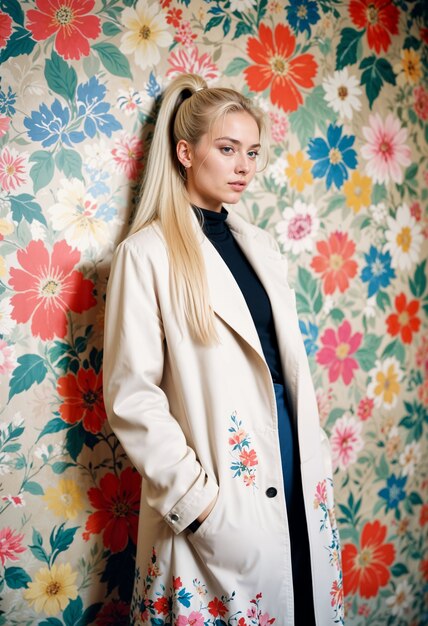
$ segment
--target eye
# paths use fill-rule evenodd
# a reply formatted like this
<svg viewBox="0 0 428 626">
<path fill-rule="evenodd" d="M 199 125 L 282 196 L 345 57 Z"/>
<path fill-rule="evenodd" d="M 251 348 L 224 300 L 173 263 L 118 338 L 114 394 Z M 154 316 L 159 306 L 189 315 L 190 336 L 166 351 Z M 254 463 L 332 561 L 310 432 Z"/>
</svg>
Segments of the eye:
<svg viewBox="0 0 428 626">
<path fill-rule="evenodd" d="M 224 153 L 222 154 L 224 154 L 228 155 L 233 154 L 234 150 L 235 149 L 231 146 L 224 146 L 219 149 Z"/>
<path fill-rule="evenodd" d="M 248 153 L 249 158 L 253 159 L 254 160 L 259 156 L 259 152 L 258 152 L 254 150 L 249 152 Z"/>
</svg>

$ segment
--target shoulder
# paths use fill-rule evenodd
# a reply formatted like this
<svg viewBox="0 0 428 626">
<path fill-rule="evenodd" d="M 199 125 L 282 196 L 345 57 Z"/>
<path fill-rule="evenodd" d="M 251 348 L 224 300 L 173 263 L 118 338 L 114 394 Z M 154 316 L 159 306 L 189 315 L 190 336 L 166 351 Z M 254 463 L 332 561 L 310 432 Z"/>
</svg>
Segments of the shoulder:
<svg viewBox="0 0 428 626">
<path fill-rule="evenodd" d="M 164 260 L 167 261 L 167 251 L 160 227 L 156 222 L 154 222 L 125 239 L 117 246 L 114 257 L 129 257 L 134 259 L 138 262 L 145 263 L 152 261 L 158 263 Z"/>
<path fill-rule="evenodd" d="M 232 229 L 233 230 L 252 239 L 260 245 L 280 255 L 280 250 L 277 242 L 271 234 L 265 230 L 255 225 L 248 222 L 236 213 L 231 213 L 228 220 Z"/>
</svg>

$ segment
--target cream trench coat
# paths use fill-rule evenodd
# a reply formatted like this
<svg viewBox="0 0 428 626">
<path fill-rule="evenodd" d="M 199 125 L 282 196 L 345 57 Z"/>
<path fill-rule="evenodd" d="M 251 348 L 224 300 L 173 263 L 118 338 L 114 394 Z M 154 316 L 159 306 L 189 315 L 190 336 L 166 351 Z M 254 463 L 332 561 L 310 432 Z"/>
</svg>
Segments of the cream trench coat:
<svg viewBox="0 0 428 626">
<path fill-rule="evenodd" d="M 143 476 L 136 573 L 131 624 L 152 626 L 259 625 L 294 626 L 294 613 L 290 545 L 277 424 L 276 401 L 271 377 L 252 318 L 237 283 L 210 241 L 201 233 L 201 243 L 220 343 L 207 348 L 197 344 L 176 314 L 171 297 L 168 257 L 159 226 L 155 223 L 120 243 L 114 258 L 108 287 L 105 328 L 104 377 L 105 402 L 110 423 L 135 467 Z M 292 416 L 298 425 L 302 480 L 310 544 L 316 626 L 343 624 L 343 599 L 339 539 L 334 514 L 330 454 L 327 437 L 320 428 L 315 394 L 296 312 L 294 292 L 287 285 L 287 265 L 274 240 L 266 232 L 246 222 L 235 214 L 229 214 L 228 225 L 264 285 L 271 302 Z M 217 497 L 213 511 L 194 534 L 187 526 Z M 274 487 L 277 495 L 268 498 L 267 489 Z"/>
</svg>

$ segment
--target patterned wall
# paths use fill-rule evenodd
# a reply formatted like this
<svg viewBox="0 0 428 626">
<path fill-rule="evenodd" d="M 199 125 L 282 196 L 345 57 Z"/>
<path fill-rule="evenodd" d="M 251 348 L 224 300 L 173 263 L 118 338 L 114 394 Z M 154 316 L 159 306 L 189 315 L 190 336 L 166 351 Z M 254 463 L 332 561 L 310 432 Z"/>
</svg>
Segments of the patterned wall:
<svg viewBox="0 0 428 626">
<path fill-rule="evenodd" d="M 270 114 L 273 140 L 271 165 L 252 184 L 239 209 L 246 218 L 275 234 L 290 262 L 291 282 L 296 287 L 301 329 L 313 372 L 322 421 L 330 437 L 334 457 L 338 520 L 342 539 L 347 625 L 415 625 L 428 623 L 428 467 L 427 462 L 428 356 L 427 314 L 428 160 L 427 10 L 424 1 L 380 0 L 290 0 L 96 0 L 0 0 L 0 373 L 1 377 L 0 474 L 0 625 L 81 626 L 94 623 L 103 626 L 126 624 L 134 561 L 140 481 L 108 427 L 102 399 L 103 301 L 112 249 L 124 232 L 136 193 L 159 96 L 170 79 L 185 70 L 200 73 L 211 85 L 233 86 L 250 95 Z M 239 626 L 265 624 L 254 612 L 239 621 Z M 205 624 L 225 624 L 213 616 Z"/>
</svg>

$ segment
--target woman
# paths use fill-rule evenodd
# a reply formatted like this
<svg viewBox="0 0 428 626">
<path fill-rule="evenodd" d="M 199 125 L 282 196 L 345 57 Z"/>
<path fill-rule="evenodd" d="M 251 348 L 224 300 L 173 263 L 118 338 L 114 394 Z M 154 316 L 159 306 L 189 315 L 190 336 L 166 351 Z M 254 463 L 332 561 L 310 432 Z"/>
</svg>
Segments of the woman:
<svg viewBox="0 0 428 626">
<path fill-rule="evenodd" d="M 106 405 L 111 425 L 135 466 L 143 476 L 135 587 L 131 611 L 133 624 L 220 625 L 276 624 L 280 626 L 342 624 L 342 587 L 338 536 L 333 510 L 331 467 L 327 438 L 319 427 L 316 401 L 296 313 L 294 292 L 287 286 L 287 266 L 271 236 L 224 209 L 223 203 L 235 204 L 256 172 L 257 162 L 267 150 L 265 116 L 235 90 L 211 88 L 197 75 L 181 75 L 170 84 L 164 95 L 147 165 L 142 198 L 129 236 L 117 249 L 112 266 L 107 299 L 104 368 Z"/>
</svg>

